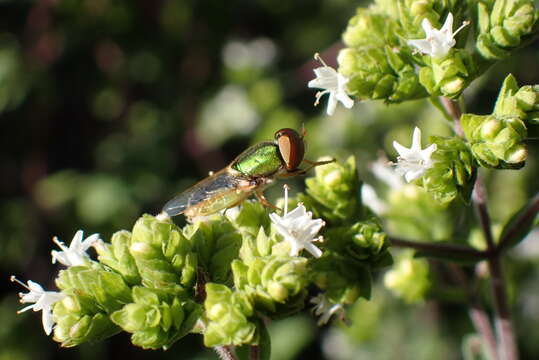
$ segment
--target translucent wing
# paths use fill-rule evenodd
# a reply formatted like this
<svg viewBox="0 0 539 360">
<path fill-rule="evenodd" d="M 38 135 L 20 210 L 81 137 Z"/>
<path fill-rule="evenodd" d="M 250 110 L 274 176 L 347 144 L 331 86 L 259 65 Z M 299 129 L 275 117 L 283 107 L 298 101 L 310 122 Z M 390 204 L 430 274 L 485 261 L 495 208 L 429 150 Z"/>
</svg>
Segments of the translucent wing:
<svg viewBox="0 0 539 360">
<path fill-rule="evenodd" d="M 233 170 L 226 168 L 204 179 L 166 203 L 162 210 L 170 216 L 175 216 L 184 213 L 189 216 L 207 215 L 232 206 L 251 194 L 256 185 L 250 183 L 249 179 Z"/>
</svg>

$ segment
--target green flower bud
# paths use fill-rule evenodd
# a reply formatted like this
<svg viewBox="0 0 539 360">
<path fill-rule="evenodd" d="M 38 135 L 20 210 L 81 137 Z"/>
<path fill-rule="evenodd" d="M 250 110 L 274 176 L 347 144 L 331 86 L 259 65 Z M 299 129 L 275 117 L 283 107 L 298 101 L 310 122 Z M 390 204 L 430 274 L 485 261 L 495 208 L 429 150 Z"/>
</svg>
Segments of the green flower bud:
<svg viewBox="0 0 539 360">
<path fill-rule="evenodd" d="M 453 221 L 451 213 L 447 211 L 447 207 L 434 199 L 432 195 L 422 188 L 411 184 L 407 184 L 391 191 L 388 197 L 388 210 L 385 214 L 386 223 L 385 227 L 389 233 L 398 234 L 404 238 L 416 239 L 426 241 L 438 241 L 447 240 L 451 238 L 453 226 Z"/>
<path fill-rule="evenodd" d="M 307 259 L 302 257 L 276 256 L 257 257 L 248 265 L 239 260 L 235 260 L 232 264 L 232 268 L 234 275 L 234 283 L 236 288 L 247 292 L 254 300 L 255 306 L 259 306 L 271 312 L 282 312 L 285 307 L 288 312 L 303 307 L 303 303 L 306 293 L 305 289 L 308 280 L 307 275 Z"/>
<path fill-rule="evenodd" d="M 321 218 L 333 224 L 340 224 L 357 220 L 361 216 L 362 210 L 360 199 L 360 181 L 356 169 L 355 157 L 349 157 L 344 164 L 336 162 L 315 168 L 315 176 L 306 180 L 307 194 L 298 194 L 298 201 L 303 202 L 307 208 L 311 210 L 316 218 Z"/>
<path fill-rule="evenodd" d="M 348 92 L 360 98 L 377 99 L 383 99 L 389 103 L 395 103 L 427 96 L 425 90 L 419 83 L 419 79 L 415 72 L 414 67 L 399 51 L 397 47 L 384 46 L 386 47 L 374 47 L 346 48 L 340 51 L 338 56 L 339 72 L 350 79 L 348 83 Z"/>
<path fill-rule="evenodd" d="M 182 291 L 182 285 L 187 287 L 193 284 L 197 263 L 196 253 L 192 249 L 192 245 L 177 226 L 169 222 L 158 221 L 154 216 L 144 215 L 136 222 L 132 232 L 130 247 L 130 253 L 134 258 L 144 285 L 152 288 L 165 289 L 178 293 Z"/>
<path fill-rule="evenodd" d="M 140 284 L 141 279 L 134 259 L 129 251 L 131 240 L 131 233 L 127 231 L 117 231 L 112 237 L 110 244 L 102 243 L 95 247 L 98 254 L 98 258 L 101 263 L 120 273 L 126 282 L 131 285 Z"/>
<path fill-rule="evenodd" d="M 479 35 L 477 39 L 476 46 L 480 54 L 485 58 L 489 60 L 495 60 L 502 59 L 509 56 L 511 50 L 521 45 L 524 40 L 533 34 L 538 15 L 535 9 L 533 0 L 489 0 L 478 3 L 477 13 L 478 21 L 478 29 Z"/>
<path fill-rule="evenodd" d="M 398 4 L 398 20 L 401 26 L 403 38 L 408 39 L 416 39 L 424 36 L 424 32 L 422 28 L 422 22 L 424 18 L 428 19 L 432 26 L 438 29 L 441 27 L 448 13 L 451 12 L 455 19 L 455 23 L 460 23 L 463 14 L 466 9 L 466 2 L 462 1 L 448 0 L 441 1 L 433 0 L 400 0 L 394 2 Z"/>
<path fill-rule="evenodd" d="M 133 288 L 133 302 L 124 306 L 122 309 L 111 314 L 111 320 L 124 330 L 132 334 L 131 339 L 134 345 L 140 346 L 145 349 L 167 349 L 176 341 L 187 334 L 194 326 L 201 313 L 201 309 L 199 305 L 191 301 L 182 301 L 179 297 L 170 295 L 163 291 L 137 286 Z"/>
<path fill-rule="evenodd" d="M 234 292 L 225 285 L 210 283 L 206 284 L 206 299 L 204 305 L 209 322 L 204 332 L 204 344 L 209 347 L 220 345 L 232 345 L 251 344 L 257 341 L 255 336 L 256 328 L 255 324 L 247 319 L 253 316 L 254 311 L 249 297 L 243 292 L 238 291 Z"/>
<path fill-rule="evenodd" d="M 234 226 L 243 234 L 248 234 L 255 237 L 257 236 L 261 227 L 266 230 L 268 230 L 270 226 L 270 221 L 267 213 L 267 209 L 262 205 L 260 201 L 244 201 L 241 206 L 239 212 L 231 221 Z"/>
<path fill-rule="evenodd" d="M 437 145 L 437 149 L 432 156 L 432 167 L 427 170 L 424 175 L 419 181 L 424 188 L 437 200 L 442 203 L 449 203 L 458 196 L 464 201 L 468 203 L 473 187 L 476 174 L 476 170 L 473 157 L 467 145 L 459 137 L 447 138 L 433 136 L 428 140 Z"/>
<path fill-rule="evenodd" d="M 351 226 L 333 227 L 326 231 L 324 243 L 328 249 L 339 252 L 340 254 L 349 255 L 361 262 L 366 266 L 372 268 L 376 268 L 386 266 L 392 263 L 391 255 L 388 250 L 389 244 L 386 235 L 375 219 L 356 223 Z"/>
<path fill-rule="evenodd" d="M 522 120 L 517 117 L 505 116 L 464 114 L 461 118 L 461 123 L 466 137 L 469 141 L 473 155 L 481 165 L 485 167 L 502 168 L 519 168 L 523 166 L 527 156 L 527 151 L 523 143 L 523 141 L 527 135 L 526 127 Z M 507 109 L 509 106 L 500 105 L 500 109 Z"/>
<path fill-rule="evenodd" d="M 355 302 L 360 296 L 366 299 L 370 299 L 372 280 L 370 270 L 360 262 L 348 256 L 344 256 L 332 251 L 326 251 L 320 258 L 312 260 L 312 267 L 311 276 L 315 284 L 320 288 L 324 290 L 327 297 L 332 303 L 351 304 Z"/>
<path fill-rule="evenodd" d="M 185 234 L 189 237 L 195 251 L 198 256 L 198 264 L 210 277 L 210 281 L 221 283 L 228 283 L 232 281 L 230 266 L 231 262 L 238 257 L 240 247 L 242 243 L 242 237 L 240 233 L 231 223 L 226 217 L 215 217 L 210 220 L 205 222 L 200 222 L 187 226 L 184 230 Z"/>
<path fill-rule="evenodd" d="M 83 266 L 73 266 L 61 271 L 56 280 L 56 284 L 63 292 L 76 294 L 80 303 L 86 303 L 85 308 L 103 312 L 110 313 L 116 310 L 125 304 L 131 302 L 131 291 L 120 274 L 105 270 L 97 266 L 90 268 Z"/>
<path fill-rule="evenodd" d="M 396 257 L 396 262 L 392 269 L 385 274 L 384 279 L 384 283 L 386 287 L 398 296 L 402 298 L 408 303 L 417 303 L 423 301 L 426 293 L 430 287 L 428 262 L 423 259 L 413 259 L 413 251 L 406 251 Z"/>
<path fill-rule="evenodd" d="M 428 66 L 422 67 L 419 74 L 419 78 L 421 83 L 430 94 L 436 96 L 443 95 L 452 98 L 458 97 L 473 78 L 477 71 L 476 67 L 472 59 L 465 51 L 458 49 L 452 49 L 446 57 L 442 58 L 432 58 L 425 56 L 426 61 Z"/>
<path fill-rule="evenodd" d="M 537 112 L 539 109 L 539 86 L 523 86 L 519 88 L 518 84 L 513 75 L 509 74 L 505 79 L 499 94 L 493 113 L 495 115 L 504 117 L 508 116 L 517 117 L 524 121 L 529 121 L 533 123 L 535 118 L 537 120 Z M 525 136 L 526 132 L 526 128 L 524 127 L 518 130 Z"/>
<path fill-rule="evenodd" d="M 343 40 L 346 46 L 354 48 L 362 46 L 368 46 L 372 47 L 377 46 L 384 47 L 386 44 L 394 46 L 398 45 L 398 39 L 396 35 L 396 31 L 397 23 L 388 16 L 376 11 L 372 8 L 358 8 L 355 16 L 350 19 L 347 28 L 343 34 Z"/>
<path fill-rule="evenodd" d="M 249 264 L 257 258 L 272 255 L 288 255 L 290 251 L 288 244 L 278 237 L 274 228 L 270 228 L 270 236 L 266 235 L 265 229 L 261 225 L 258 235 L 254 238 L 251 236 L 244 236 L 241 249 L 240 250 L 240 257 L 245 264 Z"/>
<path fill-rule="evenodd" d="M 64 347 L 70 347 L 78 345 L 85 342 L 102 340 L 119 332 L 120 328 L 115 325 L 109 318 L 107 314 L 99 310 L 95 303 L 75 294 L 75 292 L 70 291 L 71 295 L 66 296 L 63 300 L 56 303 L 53 308 L 53 314 L 56 325 L 54 329 L 54 340 L 60 343 Z"/>
</svg>

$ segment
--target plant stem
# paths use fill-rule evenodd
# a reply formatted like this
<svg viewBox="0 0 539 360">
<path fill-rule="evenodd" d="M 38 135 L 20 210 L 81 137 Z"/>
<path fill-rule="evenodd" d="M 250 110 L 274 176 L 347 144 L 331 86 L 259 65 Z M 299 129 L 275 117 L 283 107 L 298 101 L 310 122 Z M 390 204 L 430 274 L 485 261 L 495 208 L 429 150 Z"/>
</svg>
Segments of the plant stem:
<svg viewBox="0 0 539 360">
<path fill-rule="evenodd" d="M 212 348 L 216 351 L 216 352 L 221 360 L 237 360 L 230 347 L 231 346 L 216 346 Z"/>
<path fill-rule="evenodd" d="M 500 253 L 496 251 L 496 247 L 491 229 L 491 223 L 486 204 L 486 198 L 485 189 L 481 177 L 478 175 L 474 188 L 473 198 L 477 213 L 485 238 L 489 256 L 487 260 L 491 276 L 495 315 L 495 323 L 497 336 L 499 344 L 499 352 L 501 360 L 514 360 L 518 359 L 518 350 L 516 342 L 508 304 L 507 297 L 500 259 Z"/>
<path fill-rule="evenodd" d="M 539 191 L 530 201 L 527 206 L 527 209 L 522 213 L 519 216 L 513 223 L 505 233 L 505 234 L 500 240 L 497 246 L 497 251 L 500 251 L 505 248 L 510 244 L 516 234 L 523 228 L 525 224 L 533 220 L 539 211 Z"/>
<path fill-rule="evenodd" d="M 259 347 L 256 345 L 252 345 L 250 346 L 249 359 L 252 360 L 258 360 L 259 358 Z"/>
<path fill-rule="evenodd" d="M 448 266 L 452 276 L 459 286 L 464 289 L 467 295 L 470 308 L 468 312 L 471 320 L 477 332 L 482 338 L 487 353 L 488 359 L 495 360 L 499 359 L 498 353 L 496 345 L 496 341 L 490 321 L 487 314 L 478 301 L 476 296 L 470 287 L 466 278 L 466 275 L 460 267 L 454 264 L 449 264 Z"/>
<path fill-rule="evenodd" d="M 444 96 L 440 96 L 440 100 L 447 113 L 451 116 L 454 122 L 454 128 L 455 132 L 458 136 L 463 137 L 464 135 L 460 122 L 460 118 L 462 113 L 460 106 L 458 102 L 448 98 Z"/>
<path fill-rule="evenodd" d="M 472 260 L 485 260 L 489 255 L 485 252 L 473 249 L 469 247 L 443 243 L 421 242 L 412 241 L 391 237 L 389 239 L 392 245 L 392 246 L 410 248 L 421 251 L 425 251 L 431 253 L 436 254 L 442 257 L 444 256 L 451 255 L 458 258 L 466 258 Z"/>
</svg>

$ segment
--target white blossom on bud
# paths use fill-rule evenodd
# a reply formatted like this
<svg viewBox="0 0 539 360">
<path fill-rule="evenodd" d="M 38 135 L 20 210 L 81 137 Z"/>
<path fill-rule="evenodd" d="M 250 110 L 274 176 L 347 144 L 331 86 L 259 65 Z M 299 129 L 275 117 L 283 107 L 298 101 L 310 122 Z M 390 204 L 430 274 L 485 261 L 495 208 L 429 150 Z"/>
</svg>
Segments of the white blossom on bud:
<svg viewBox="0 0 539 360">
<path fill-rule="evenodd" d="M 324 294 L 321 293 L 309 301 L 315 305 L 313 309 L 315 315 L 320 317 L 318 324 L 320 326 L 327 324 L 331 317 L 335 314 L 339 312 L 344 312 L 344 307 L 340 304 L 332 304 L 327 298 Z"/>
<path fill-rule="evenodd" d="M 42 311 L 42 322 L 44 330 L 47 335 L 50 335 L 54 326 L 54 321 L 52 311 L 52 305 L 58 301 L 62 300 L 65 296 L 65 295 L 59 292 L 50 291 L 46 291 L 37 283 L 30 280 L 25 284 L 17 279 L 13 276 L 11 276 L 11 281 L 18 283 L 29 291 L 28 293 L 19 293 L 20 301 L 22 303 L 33 303 L 33 304 L 23 308 L 16 313 L 21 313 L 31 309 L 35 311 Z"/>
<path fill-rule="evenodd" d="M 322 251 L 311 242 L 315 241 L 323 241 L 323 236 L 315 237 L 321 228 L 326 223 L 321 219 L 312 219 L 312 212 L 307 212 L 303 204 L 299 204 L 295 209 L 290 212 L 287 211 L 288 195 L 288 188 L 285 184 L 284 216 L 280 216 L 275 213 L 269 215 L 271 220 L 279 234 L 283 236 L 290 246 L 290 256 L 298 256 L 300 251 L 304 249 L 317 258 L 322 255 Z"/>
<path fill-rule="evenodd" d="M 429 169 L 433 164 L 431 157 L 437 148 L 436 144 L 432 144 L 428 147 L 424 149 L 421 149 L 421 130 L 416 126 L 413 133 L 413 138 L 411 148 L 407 148 L 403 146 L 396 141 L 393 141 L 393 146 L 399 154 L 397 158 L 396 168 L 396 172 L 404 176 L 406 181 L 409 183 L 416 179 L 421 177 L 427 169 Z"/>
<path fill-rule="evenodd" d="M 59 241 L 57 237 L 53 237 L 53 241 L 60 247 L 61 251 L 52 250 L 51 254 L 52 256 L 52 263 L 58 262 L 66 266 L 78 266 L 86 264 L 89 259 L 89 255 L 85 252 L 91 247 L 103 241 L 99 238 L 99 234 L 94 234 L 90 236 L 83 241 L 83 231 L 79 229 L 73 238 L 68 248 L 63 242 Z"/>
<path fill-rule="evenodd" d="M 315 54 L 315 59 L 321 62 L 323 66 L 314 69 L 316 78 L 308 82 L 308 87 L 323 89 L 323 91 L 317 92 L 316 97 L 315 106 L 318 105 L 320 99 L 324 94 L 329 94 L 329 97 L 327 109 L 327 114 L 332 116 L 339 100 L 345 107 L 349 109 L 353 107 L 354 101 L 346 94 L 346 85 L 349 79 L 340 74 L 334 69 L 326 64 L 321 58 L 319 54 Z"/>
<path fill-rule="evenodd" d="M 441 29 L 435 29 L 427 18 L 424 18 L 422 22 L 422 26 L 425 33 L 425 39 L 408 40 L 408 44 L 416 48 L 420 52 L 428 55 L 434 58 L 441 58 L 447 55 L 450 50 L 456 43 L 454 38 L 459 31 L 469 24 L 467 20 L 453 33 L 453 17 L 452 13 L 449 13 Z"/>
</svg>

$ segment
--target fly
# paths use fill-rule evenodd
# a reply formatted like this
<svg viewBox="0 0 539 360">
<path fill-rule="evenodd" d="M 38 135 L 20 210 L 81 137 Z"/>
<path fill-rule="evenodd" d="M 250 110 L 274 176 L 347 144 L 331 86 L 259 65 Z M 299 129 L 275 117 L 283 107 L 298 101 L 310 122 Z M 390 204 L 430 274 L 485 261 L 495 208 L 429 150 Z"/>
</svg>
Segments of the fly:
<svg viewBox="0 0 539 360">
<path fill-rule="evenodd" d="M 206 216 L 222 210 L 236 206 L 253 194 L 266 206 L 275 207 L 263 196 L 263 191 L 277 179 L 302 175 L 314 167 L 334 162 L 333 160 L 315 162 L 304 159 L 305 144 L 303 140 L 304 134 L 300 135 L 297 131 L 289 128 L 284 128 L 275 132 L 274 141 L 261 142 L 248 148 L 238 156 L 225 168 L 207 177 L 166 203 L 162 210 L 170 217 L 183 214 L 190 218 L 198 216 Z M 305 169 L 298 168 L 303 161 L 310 166 Z"/>
</svg>

